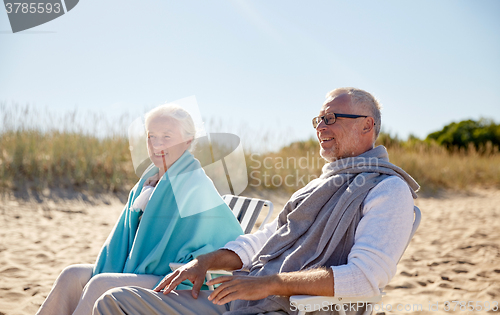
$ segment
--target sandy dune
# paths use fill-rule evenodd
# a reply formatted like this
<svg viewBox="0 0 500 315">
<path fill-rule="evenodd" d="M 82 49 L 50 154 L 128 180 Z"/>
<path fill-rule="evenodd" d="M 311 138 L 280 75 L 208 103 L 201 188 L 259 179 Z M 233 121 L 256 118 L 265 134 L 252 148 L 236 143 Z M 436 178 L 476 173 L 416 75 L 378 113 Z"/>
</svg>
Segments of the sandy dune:
<svg viewBox="0 0 500 315">
<path fill-rule="evenodd" d="M 417 205 L 422 209 L 423 219 L 420 228 L 399 264 L 397 275 L 385 289 L 387 293 L 376 312 L 388 314 L 405 313 L 426 314 L 469 313 L 458 305 L 455 312 L 446 311 L 444 301 L 472 301 L 476 310 L 487 301 L 492 305 L 494 301 L 500 302 L 500 190 L 477 190 L 467 193 L 444 193 L 436 197 L 418 198 Z M 93 263 L 100 248 L 122 209 L 122 201 L 113 196 L 105 196 L 96 199 L 71 201 L 48 199 L 40 203 L 7 197 L 0 204 L 0 314 L 34 314 L 48 293 L 56 277 L 65 266 L 75 263 Z M 286 201 L 286 196 L 266 192 L 264 197 L 274 202 L 276 215 Z M 429 301 L 433 306 L 429 310 Z"/>
</svg>

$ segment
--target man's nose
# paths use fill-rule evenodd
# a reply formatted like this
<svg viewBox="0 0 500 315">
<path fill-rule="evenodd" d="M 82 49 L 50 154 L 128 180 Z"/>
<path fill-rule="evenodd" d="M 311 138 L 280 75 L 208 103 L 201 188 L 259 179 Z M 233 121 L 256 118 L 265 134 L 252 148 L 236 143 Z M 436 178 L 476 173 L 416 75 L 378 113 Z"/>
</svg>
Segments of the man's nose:
<svg viewBox="0 0 500 315">
<path fill-rule="evenodd" d="M 326 125 L 327 126 L 323 119 L 321 119 L 320 123 L 316 126 L 316 130 L 319 131 L 326 129 Z"/>
</svg>

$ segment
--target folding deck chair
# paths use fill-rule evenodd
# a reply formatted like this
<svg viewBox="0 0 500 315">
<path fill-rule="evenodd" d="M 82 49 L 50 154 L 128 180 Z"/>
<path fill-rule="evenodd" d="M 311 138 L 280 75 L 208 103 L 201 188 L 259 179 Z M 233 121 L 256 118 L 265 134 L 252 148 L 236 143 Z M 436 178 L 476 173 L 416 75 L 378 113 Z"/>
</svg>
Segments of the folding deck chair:
<svg viewBox="0 0 500 315">
<path fill-rule="evenodd" d="M 264 207 L 268 207 L 268 212 L 265 218 L 259 227 L 259 230 L 261 230 L 271 217 L 273 210 L 273 205 L 271 201 L 259 199 L 240 196 L 228 195 L 223 195 L 223 199 L 232 211 L 235 216 L 239 222 L 245 234 L 251 233 L 252 230 L 260 213 Z"/>
<path fill-rule="evenodd" d="M 290 305 L 292 305 L 299 311 L 298 315 L 304 315 L 309 312 L 320 310 L 325 307 L 329 307 L 333 305 L 339 305 L 334 308 L 342 315 L 346 315 L 344 307 L 345 304 L 356 303 L 378 303 L 386 293 L 381 290 L 380 295 L 369 297 L 354 297 L 322 296 L 318 296 L 300 295 L 290 296 Z M 412 230 L 408 241 L 405 248 L 406 249 L 419 226 L 421 219 L 421 213 L 418 207 L 414 206 L 414 220 Z M 371 314 L 372 308 L 367 308 L 365 315 Z M 401 256 L 398 261 L 401 259 Z"/>
<path fill-rule="evenodd" d="M 267 213 L 265 218 L 258 228 L 260 231 L 270 219 L 273 212 L 273 205 L 271 201 L 261 199 L 230 195 L 224 195 L 222 197 L 224 201 L 229 207 L 239 222 L 245 234 L 251 233 L 259 215 L 264 207 L 268 207 Z M 213 275 L 232 275 L 232 273 L 225 270 L 210 270 L 206 276 L 206 282 L 212 279 Z M 185 264 L 181 263 L 170 263 L 169 265 L 172 270 L 174 270 Z M 214 286 L 208 286 L 210 290 L 214 290 Z"/>
</svg>

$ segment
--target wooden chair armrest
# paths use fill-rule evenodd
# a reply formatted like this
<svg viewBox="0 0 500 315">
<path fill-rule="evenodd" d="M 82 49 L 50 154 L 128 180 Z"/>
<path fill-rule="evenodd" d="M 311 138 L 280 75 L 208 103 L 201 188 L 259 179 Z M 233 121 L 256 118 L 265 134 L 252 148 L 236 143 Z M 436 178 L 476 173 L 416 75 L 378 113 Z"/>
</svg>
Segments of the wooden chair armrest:
<svg viewBox="0 0 500 315">
<path fill-rule="evenodd" d="M 207 271 L 207 274 L 217 274 L 228 275 L 232 275 L 232 272 L 225 270 L 211 270 Z M 186 264 L 184 263 L 170 263 L 169 265 L 172 270 L 173 271 L 179 268 L 184 265 Z"/>
<path fill-rule="evenodd" d="M 186 264 L 184 263 L 169 263 L 169 267 L 170 267 L 172 271 L 174 271 L 184 265 Z"/>
<path fill-rule="evenodd" d="M 321 296 L 299 295 L 290 296 L 290 305 L 294 307 L 296 311 L 299 310 L 299 315 L 303 315 L 309 312 L 313 312 L 332 305 L 338 305 L 340 306 L 335 308 L 341 315 L 345 315 L 345 311 L 344 304 L 359 303 L 376 303 L 380 301 L 382 297 L 386 293 L 382 293 L 378 296 L 364 297 L 343 297 Z M 371 311 L 367 313 L 371 313 Z"/>
</svg>

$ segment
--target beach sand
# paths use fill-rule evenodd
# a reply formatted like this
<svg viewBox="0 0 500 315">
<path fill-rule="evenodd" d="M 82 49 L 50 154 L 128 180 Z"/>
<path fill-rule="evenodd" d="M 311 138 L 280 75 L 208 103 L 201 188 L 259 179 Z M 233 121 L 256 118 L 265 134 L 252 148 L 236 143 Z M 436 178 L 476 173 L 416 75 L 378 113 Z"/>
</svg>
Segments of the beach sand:
<svg viewBox="0 0 500 315">
<path fill-rule="evenodd" d="M 477 189 L 466 193 L 444 192 L 432 197 L 420 197 L 416 202 L 423 214 L 421 225 L 401 260 L 396 275 L 385 289 L 387 294 L 375 309 L 374 313 L 397 314 L 418 314 L 479 313 L 466 311 L 458 305 L 453 313 L 454 302 L 450 305 L 452 311 L 446 311 L 445 301 L 471 301 L 477 311 L 481 304 L 484 313 L 485 302 L 500 302 L 500 190 L 486 189 Z M 34 314 L 47 295 L 55 279 L 64 267 L 77 263 L 93 263 L 102 245 L 122 210 L 124 199 L 112 195 L 93 198 L 38 198 L 34 201 L 7 195 L 0 203 L 0 314 Z M 275 217 L 288 198 L 286 194 L 267 191 L 253 194 L 271 200 L 275 205 Z"/>
</svg>

